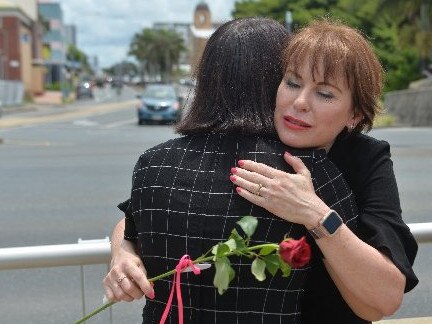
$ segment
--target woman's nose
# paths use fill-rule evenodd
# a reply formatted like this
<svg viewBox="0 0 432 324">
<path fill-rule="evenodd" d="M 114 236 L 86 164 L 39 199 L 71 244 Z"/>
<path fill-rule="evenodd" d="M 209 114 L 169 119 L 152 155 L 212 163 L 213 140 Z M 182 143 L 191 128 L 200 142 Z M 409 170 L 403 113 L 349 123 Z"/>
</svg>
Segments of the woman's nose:
<svg viewBox="0 0 432 324">
<path fill-rule="evenodd" d="M 302 90 L 304 91 L 298 92 L 298 94 L 294 101 L 294 109 L 296 109 L 298 111 L 307 111 L 310 109 L 309 104 L 308 95 L 307 91 L 306 91 Z"/>
</svg>

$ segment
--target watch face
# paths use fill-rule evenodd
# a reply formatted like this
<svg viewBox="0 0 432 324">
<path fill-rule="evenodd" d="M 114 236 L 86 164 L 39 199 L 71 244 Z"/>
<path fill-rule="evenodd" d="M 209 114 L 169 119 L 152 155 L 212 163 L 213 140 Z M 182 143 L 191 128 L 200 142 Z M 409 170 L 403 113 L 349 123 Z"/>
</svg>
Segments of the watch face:
<svg viewBox="0 0 432 324">
<path fill-rule="evenodd" d="M 337 213 L 333 211 L 334 212 L 331 212 L 327 218 L 323 221 L 322 226 L 331 234 L 335 233 L 338 228 L 342 225 L 342 221 L 340 217 Z"/>
</svg>

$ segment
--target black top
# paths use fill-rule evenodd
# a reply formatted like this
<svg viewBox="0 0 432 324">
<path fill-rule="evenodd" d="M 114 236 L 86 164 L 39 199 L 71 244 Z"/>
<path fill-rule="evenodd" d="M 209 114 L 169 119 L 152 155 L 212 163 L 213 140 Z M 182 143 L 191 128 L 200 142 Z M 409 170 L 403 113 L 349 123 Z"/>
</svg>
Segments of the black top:
<svg viewBox="0 0 432 324">
<path fill-rule="evenodd" d="M 125 238 L 135 242 L 150 278 L 174 268 L 181 256 L 188 253 L 193 260 L 202 255 L 212 246 L 227 239 L 236 222 L 244 215 L 253 215 L 259 219 L 257 231 L 253 237 L 253 245 L 265 242 L 280 242 L 285 234 L 296 239 L 307 234 L 304 226 L 287 222 L 250 203 L 238 195 L 229 179 L 231 167 L 236 166 L 239 159 L 251 159 L 288 172 L 293 172 L 283 158 L 283 154 L 288 148 L 277 141 L 256 137 L 239 137 L 220 135 L 187 136 L 171 140 L 148 150 L 141 155 L 134 169 L 131 199 L 118 206 L 125 212 L 126 219 Z M 259 282 L 251 275 L 249 259 L 240 258 L 231 260 L 236 276 L 222 297 L 213 286 L 214 267 L 196 276 L 191 273 L 182 273 L 182 290 L 186 323 L 300 323 L 301 312 L 300 308 L 305 278 L 311 266 L 300 269 L 293 269 L 289 278 L 283 278 L 278 274 L 274 277 L 268 276 L 265 281 Z M 327 158 L 323 150 L 289 150 L 292 154 L 300 157 L 311 172 L 316 192 L 327 204 L 341 215 L 347 225 L 354 229 L 357 213 L 353 196 L 340 173 Z M 147 300 L 143 315 L 145 324 L 159 321 L 168 299 L 172 277 L 155 281 L 155 300 Z M 177 309 L 174 305 L 170 314 L 171 323 L 177 322 Z M 313 240 L 308 236 L 311 245 Z"/>
<path fill-rule="evenodd" d="M 402 219 L 398 190 L 393 170 L 389 143 L 362 134 L 351 136 L 339 137 L 329 153 L 329 157 L 338 167 L 354 192 L 359 212 L 358 227 L 355 233 L 364 241 L 388 256 L 406 277 L 405 293 L 417 286 L 418 280 L 412 269 L 413 264 L 417 251 L 417 244 L 408 227 Z M 302 324 L 329 323 L 370 323 L 356 316 L 344 301 L 330 277 L 327 273 L 322 262 L 319 259 L 311 270 L 305 286 L 305 296 L 302 312 Z"/>
</svg>

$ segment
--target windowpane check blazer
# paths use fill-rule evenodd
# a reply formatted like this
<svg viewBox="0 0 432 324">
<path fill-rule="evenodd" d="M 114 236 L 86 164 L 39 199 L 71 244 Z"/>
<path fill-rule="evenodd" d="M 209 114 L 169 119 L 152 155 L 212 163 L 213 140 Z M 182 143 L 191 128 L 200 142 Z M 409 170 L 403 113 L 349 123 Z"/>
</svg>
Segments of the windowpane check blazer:
<svg viewBox="0 0 432 324">
<path fill-rule="evenodd" d="M 248 214 L 258 218 L 258 227 L 252 238 L 252 245 L 268 242 L 280 243 L 285 236 L 298 239 L 306 235 L 310 244 L 315 244 L 303 225 L 288 222 L 245 200 L 236 193 L 235 186 L 229 181 L 230 171 L 240 159 L 250 159 L 287 172 L 294 172 L 282 157 L 285 151 L 300 157 L 311 172 L 316 193 L 331 208 L 337 211 L 350 228 L 355 229 L 357 211 L 353 195 L 337 168 L 327 158 L 324 150 L 297 150 L 287 147 L 277 140 L 254 136 L 237 136 L 222 134 L 208 134 L 197 136 L 186 136 L 174 139 L 149 149 L 141 155 L 133 171 L 131 197 L 119 206 L 126 216 L 125 239 L 135 242 L 146 269 L 149 278 L 173 269 L 185 253 L 194 259 L 206 253 L 213 245 L 226 240 L 239 219 Z M 185 323 L 300 323 L 301 307 L 304 283 L 311 266 L 292 270 L 290 277 L 282 277 L 279 272 L 273 278 L 270 274 L 263 282 L 257 281 L 251 273 L 251 262 L 248 258 L 239 257 L 230 259 L 236 274 L 224 295 L 219 295 L 213 284 L 214 266 L 196 276 L 192 273 L 183 273 L 181 286 L 183 297 Z M 143 314 L 143 323 L 154 323 L 159 322 L 170 292 L 172 281 L 171 277 L 155 281 L 155 299 L 146 301 Z M 177 323 L 177 310 L 175 302 L 169 317 L 169 323 Z"/>
</svg>

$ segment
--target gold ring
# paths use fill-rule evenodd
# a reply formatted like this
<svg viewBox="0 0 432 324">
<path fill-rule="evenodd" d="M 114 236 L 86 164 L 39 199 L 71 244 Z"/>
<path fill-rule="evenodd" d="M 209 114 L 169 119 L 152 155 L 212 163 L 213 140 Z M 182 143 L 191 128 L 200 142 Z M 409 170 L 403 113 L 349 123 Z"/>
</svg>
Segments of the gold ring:
<svg viewBox="0 0 432 324">
<path fill-rule="evenodd" d="M 262 184 L 258 184 L 258 188 L 256 192 L 256 193 L 259 197 L 260 195 L 261 197 L 260 192 L 263 187 L 263 185 Z"/>
<path fill-rule="evenodd" d="M 127 275 L 123 275 L 117 279 L 117 282 L 120 284 L 126 277 L 127 279 Z"/>
</svg>

